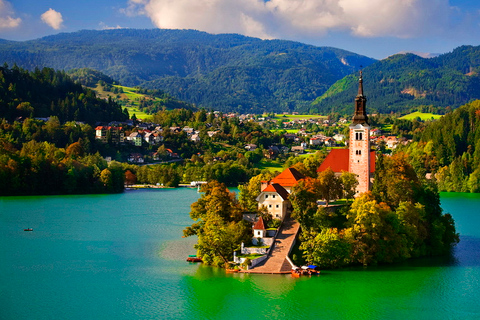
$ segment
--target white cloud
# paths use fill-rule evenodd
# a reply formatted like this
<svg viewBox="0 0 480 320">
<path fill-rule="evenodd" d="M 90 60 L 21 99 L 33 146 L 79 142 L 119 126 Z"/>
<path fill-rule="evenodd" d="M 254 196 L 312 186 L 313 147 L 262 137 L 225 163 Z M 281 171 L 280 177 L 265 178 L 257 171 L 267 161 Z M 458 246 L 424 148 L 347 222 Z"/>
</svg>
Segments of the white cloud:
<svg viewBox="0 0 480 320">
<path fill-rule="evenodd" d="M 213 33 L 227 33 L 232 32 L 265 38 L 284 36 L 323 35 L 331 31 L 347 31 L 357 36 L 365 37 L 391 36 L 404 38 L 434 34 L 440 34 L 448 28 L 450 15 L 452 10 L 448 0 L 370 0 L 366 1 L 356 0 L 129 0 L 127 8 L 122 11 L 128 15 L 143 14 L 150 18 L 157 27 L 171 29 L 197 29 Z"/>
<path fill-rule="evenodd" d="M 0 31 L 5 29 L 9 29 L 18 27 L 22 21 L 21 18 L 16 18 L 12 17 L 14 14 L 10 3 L 6 1 L 2 0 L 0 0 Z"/>
<path fill-rule="evenodd" d="M 62 26 L 63 20 L 62 15 L 61 13 L 54 10 L 55 9 L 50 8 L 50 9 L 41 15 L 41 20 L 45 23 L 51 27 L 56 30 L 59 30 Z"/>
</svg>

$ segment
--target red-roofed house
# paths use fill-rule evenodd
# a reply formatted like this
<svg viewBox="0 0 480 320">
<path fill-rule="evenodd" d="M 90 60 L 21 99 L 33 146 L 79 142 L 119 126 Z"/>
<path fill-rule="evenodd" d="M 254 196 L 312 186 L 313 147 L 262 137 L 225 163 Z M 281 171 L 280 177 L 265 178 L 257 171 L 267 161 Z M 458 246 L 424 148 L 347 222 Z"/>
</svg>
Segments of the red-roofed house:
<svg viewBox="0 0 480 320">
<path fill-rule="evenodd" d="M 277 183 L 272 183 L 267 185 L 257 198 L 259 208 L 265 207 L 269 213 L 274 218 L 283 220 L 289 210 L 291 210 L 291 204 L 288 198 L 289 197 L 289 193 L 284 187 Z"/>
<path fill-rule="evenodd" d="M 281 173 L 276 177 L 269 182 L 262 182 L 261 190 L 263 191 L 268 185 L 274 184 L 278 184 L 282 186 L 283 188 L 289 192 L 291 192 L 291 188 L 298 183 L 301 179 L 305 178 L 299 171 L 293 168 L 287 168 Z"/>
</svg>

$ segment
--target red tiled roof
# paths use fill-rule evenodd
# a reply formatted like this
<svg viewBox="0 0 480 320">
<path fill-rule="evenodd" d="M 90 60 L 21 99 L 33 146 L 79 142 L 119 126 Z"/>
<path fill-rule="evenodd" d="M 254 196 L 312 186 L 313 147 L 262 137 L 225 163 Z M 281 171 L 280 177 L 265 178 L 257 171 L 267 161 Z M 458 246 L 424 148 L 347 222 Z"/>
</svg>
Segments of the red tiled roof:
<svg viewBox="0 0 480 320">
<path fill-rule="evenodd" d="M 332 149 L 323 162 L 316 171 L 319 172 L 325 171 L 329 167 L 335 172 L 349 171 L 349 149 Z M 375 151 L 370 151 L 370 172 L 375 172 L 375 164 L 376 156 Z"/>
<path fill-rule="evenodd" d="M 281 199 L 287 200 L 289 194 L 287 190 L 279 184 L 277 183 L 272 183 L 274 184 L 270 184 L 262 191 L 265 192 L 274 192 L 278 194 L 283 198 Z"/>
<path fill-rule="evenodd" d="M 253 229 L 260 230 L 265 230 L 265 226 L 263 220 L 262 216 L 261 218 L 260 216 L 258 220 L 255 224 L 253 228 Z"/>
<path fill-rule="evenodd" d="M 273 179 L 271 181 L 272 184 L 277 183 L 284 187 L 290 187 L 295 185 L 299 182 L 298 181 L 304 178 L 304 176 L 294 168 L 288 168 L 283 171 L 283 172 Z"/>
</svg>

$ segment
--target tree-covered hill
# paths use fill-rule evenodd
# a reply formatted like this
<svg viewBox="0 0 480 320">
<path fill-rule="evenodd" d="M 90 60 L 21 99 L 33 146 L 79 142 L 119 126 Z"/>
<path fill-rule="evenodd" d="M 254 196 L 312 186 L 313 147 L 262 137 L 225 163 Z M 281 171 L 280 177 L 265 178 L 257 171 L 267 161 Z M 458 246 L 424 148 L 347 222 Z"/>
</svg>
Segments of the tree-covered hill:
<svg viewBox="0 0 480 320">
<path fill-rule="evenodd" d="M 135 114 L 135 110 L 149 114 L 153 114 L 161 110 L 184 109 L 194 110 L 196 109 L 193 105 L 177 99 L 164 91 L 159 89 L 151 90 L 139 87 L 132 88 L 119 85 L 115 80 L 99 71 L 87 68 L 80 68 L 68 71 L 68 75 L 75 81 L 93 90 L 97 93 L 98 97 L 106 99 L 111 98 L 120 104 L 122 108 L 126 107 L 131 115 Z"/>
<path fill-rule="evenodd" d="M 363 75 L 365 92 L 368 99 L 368 108 L 382 113 L 401 112 L 420 106 L 450 107 L 455 108 L 472 100 L 480 98 L 480 46 L 462 46 L 449 53 L 434 58 L 426 59 L 413 54 L 399 54 L 377 62 L 365 68 Z M 338 81 L 326 92 L 312 104 L 312 111 L 323 112 L 330 110 L 345 110 L 350 108 L 357 91 L 357 75 L 350 75 Z"/>
<path fill-rule="evenodd" d="M 92 90 L 83 88 L 80 84 L 76 83 L 64 72 L 54 70 L 50 68 L 36 69 L 30 72 L 15 66 L 11 68 L 5 65 L 0 68 L 0 117 L 11 121 L 19 117 L 42 117 L 57 116 L 62 122 L 69 121 L 83 121 L 91 124 L 100 121 L 122 121 L 128 118 L 128 115 L 123 113 L 120 105 L 111 100 L 98 99 Z"/>
<path fill-rule="evenodd" d="M 429 124 L 425 129 L 414 136 L 416 141 L 400 148 L 400 151 L 405 151 L 411 156 L 411 162 L 418 171 L 431 172 L 437 180 L 440 191 L 473 192 L 480 192 L 480 99 L 462 106 L 438 120 Z"/>
<path fill-rule="evenodd" d="M 212 108 L 225 111 L 254 112 L 271 111 L 289 111 L 307 108 L 314 99 L 321 95 L 336 81 L 357 70 L 360 65 L 367 66 L 376 60 L 339 49 L 313 46 L 291 41 L 273 40 L 264 40 L 233 34 L 214 35 L 192 30 L 145 30 L 121 29 L 119 30 L 84 31 L 54 35 L 35 40 L 20 42 L 0 42 L 0 60 L 32 70 L 36 67 L 48 66 L 57 69 L 91 68 L 102 72 L 125 85 L 132 86 L 141 85 L 150 89 L 161 89 L 182 100 L 195 104 L 199 107 Z"/>
</svg>

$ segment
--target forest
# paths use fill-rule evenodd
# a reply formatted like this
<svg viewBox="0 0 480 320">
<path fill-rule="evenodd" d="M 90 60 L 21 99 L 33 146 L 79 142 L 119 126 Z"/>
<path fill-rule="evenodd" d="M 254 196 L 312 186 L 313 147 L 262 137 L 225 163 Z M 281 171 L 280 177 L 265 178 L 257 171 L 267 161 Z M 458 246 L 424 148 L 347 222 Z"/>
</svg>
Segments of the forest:
<svg viewBox="0 0 480 320">
<path fill-rule="evenodd" d="M 431 123 L 423 130 L 414 136 L 414 142 L 398 150 L 409 154 L 410 162 L 418 171 L 422 171 L 424 174 L 429 173 L 437 180 L 439 191 L 460 192 L 480 192 L 480 99 L 462 106 L 440 119 Z"/>
<path fill-rule="evenodd" d="M 93 90 L 83 88 L 81 84 L 74 82 L 65 72 L 47 68 L 40 69 L 36 68 L 31 72 L 14 65 L 10 68 L 5 63 L 0 69 L 0 117 L 10 121 L 20 118 L 46 118 L 50 116 L 57 116 L 62 123 L 68 121 L 80 121 L 92 124 L 99 122 L 122 121 L 128 119 L 128 112 L 126 115 L 117 103 L 111 100 L 106 101 L 98 98 Z"/>
</svg>

